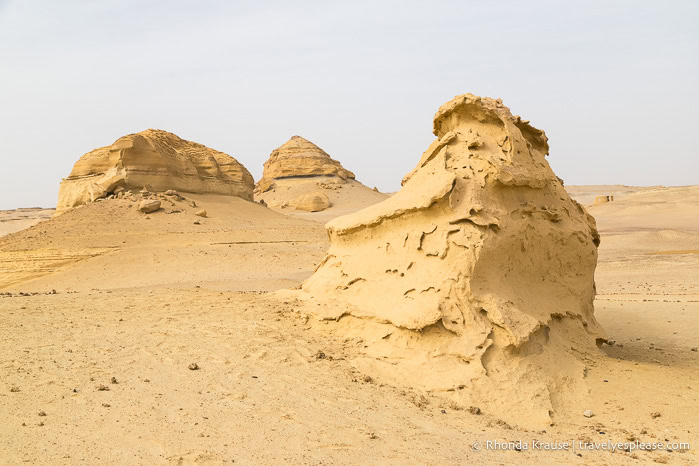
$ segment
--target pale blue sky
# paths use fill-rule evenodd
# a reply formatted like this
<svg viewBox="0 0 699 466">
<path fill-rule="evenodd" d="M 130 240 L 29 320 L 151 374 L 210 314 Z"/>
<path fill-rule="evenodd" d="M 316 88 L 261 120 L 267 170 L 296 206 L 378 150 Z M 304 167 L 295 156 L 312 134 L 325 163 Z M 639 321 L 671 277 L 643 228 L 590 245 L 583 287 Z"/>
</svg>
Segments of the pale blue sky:
<svg viewBox="0 0 699 466">
<path fill-rule="evenodd" d="M 550 163 L 567 184 L 699 185 L 699 155 L 694 140 L 699 124 L 699 1 L 429 1 L 230 1 L 62 1 L 0 0 L 0 209 L 55 205 L 59 183 L 82 153 L 110 143 L 122 135 L 150 128 L 164 129 L 235 156 L 258 178 L 269 153 L 295 133 L 315 142 L 357 175 L 358 180 L 387 192 L 398 189 L 402 176 L 413 168 L 432 139 L 431 118 L 442 103 L 463 92 L 503 98 L 505 104 L 543 130 L 550 137 Z"/>
</svg>

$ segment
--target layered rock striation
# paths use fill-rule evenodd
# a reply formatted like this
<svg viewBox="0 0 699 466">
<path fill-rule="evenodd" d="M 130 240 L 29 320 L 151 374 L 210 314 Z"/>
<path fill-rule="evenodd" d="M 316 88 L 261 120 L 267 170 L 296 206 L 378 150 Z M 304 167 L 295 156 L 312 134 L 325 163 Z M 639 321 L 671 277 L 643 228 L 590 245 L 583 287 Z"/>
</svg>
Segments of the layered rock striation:
<svg viewBox="0 0 699 466">
<path fill-rule="evenodd" d="M 289 141 L 273 151 L 264 165 L 263 176 L 256 185 L 257 192 L 263 193 L 272 188 L 275 180 L 294 177 L 317 177 L 324 176 L 337 177 L 343 180 L 355 178 L 354 174 L 343 168 L 339 162 L 331 158 L 327 153 L 311 142 L 299 136 L 293 136 Z"/>
<path fill-rule="evenodd" d="M 111 145 L 96 149 L 82 156 L 74 166 L 71 174 L 60 184 L 57 213 L 105 197 L 120 187 L 126 189 L 139 189 L 146 185 L 157 192 L 172 189 L 193 193 L 207 193 L 237 196 L 251 201 L 253 197 L 254 181 L 248 170 L 233 157 L 200 144 L 184 140 L 166 131 L 150 129 L 145 131 L 120 138 Z"/>
</svg>

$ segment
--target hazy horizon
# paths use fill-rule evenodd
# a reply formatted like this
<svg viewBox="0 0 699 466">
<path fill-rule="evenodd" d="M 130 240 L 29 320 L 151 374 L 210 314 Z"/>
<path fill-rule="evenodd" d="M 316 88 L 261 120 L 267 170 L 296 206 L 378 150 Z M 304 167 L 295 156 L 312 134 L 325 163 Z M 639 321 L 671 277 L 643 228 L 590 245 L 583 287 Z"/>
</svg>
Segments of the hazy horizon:
<svg viewBox="0 0 699 466">
<path fill-rule="evenodd" d="M 501 98 L 510 109 L 547 133 L 551 149 L 549 164 L 567 184 L 684 185 L 699 184 L 699 153 L 686 145 L 699 122 L 699 27 L 699 2 L 680 1 L 667 5 L 642 1 L 566 3 L 552 1 L 520 2 L 348 2 L 240 2 L 233 6 L 211 2 L 62 1 L 0 1 L 0 163 L 0 209 L 55 206 L 59 184 L 81 155 L 130 133 L 156 127 L 229 154 L 244 164 L 258 181 L 270 152 L 297 133 L 321 147 L 365 184 L 387 192 L 399 189 L 401 178 L 414 167 L 432 139 L 432 117 L 440 105 L 461 93 Z"/>
</svg>

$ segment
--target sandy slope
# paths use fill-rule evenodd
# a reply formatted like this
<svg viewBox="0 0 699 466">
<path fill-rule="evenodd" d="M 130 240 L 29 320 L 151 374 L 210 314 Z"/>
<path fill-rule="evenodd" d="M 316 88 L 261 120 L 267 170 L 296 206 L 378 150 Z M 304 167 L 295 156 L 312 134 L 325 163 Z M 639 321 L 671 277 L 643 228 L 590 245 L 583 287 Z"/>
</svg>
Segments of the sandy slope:
<svg viewBox="0 0 699 466">
<path fill-rule="evenodd" d="M 74 209 L 48 222 L 0 239 L 0 290 L 21 289 L 27 291 L 66 291 L 183 284 L 207 285 L 213 288 L 238 290 L 261 289 L 266 290 L 295 285 L 310 273 L 326 248 L 326 236 L 321 224 L 281 215 L 258 204 L 230 196 L 187 194 L 187 200 L 164 206 L 160 211 L 147 215 L 138 212 L 135 203 L 125 200 L 107 200 Z M 207 210 L 208 218 L 202 219 L 192 214 L 201 209 Z M 189 200 L 194 200 L 198 207 L 190 207 Z M 167 214 L 166 209 L 184 212 Z"/>
<path fill-rule="evenodd" d="M 596 316 L 615 345 L 603 346 L 599 358 L 587 360 L 588 403 L 580 407 L 580 416 L 558 418 L 544 433 L 513 429 L 500 422 L 497 411 L 473 416 L 467 408 L 429 394 L 394 388 L 355 369 L 363 342 L 345 334 L 341 323 L 307 319 L 299 305 L 267 294 L 240 293 L 235 290 L 267 290 L 296 284 L 308 275 L 328 245 L 321 224 L 288 217 L 249 202 L 196 198 L 212 217 L 195 226 L 193 213 L 141 215 L 115 201 L 100 202 L 0 240 L 3 271 L 11 263 L 15 271 L 0 278 L 14 295 L 0 298 L 0 412 L 7 413 L 0 429 L 0 464 L 33 463 L 75 464 L 89 462 L 160 464 L 278 463 L 487 464 L 594 464 L 697 463 L 699 355 L 695 350 L 699 328 L 699 238 L 699 187 L 645 189 L 591 209 L 602 235 L 597 280 Z M 683 441 L 693 445 L 685 452 L 473 451 L 472 442 L 531 440 Z M 91 258 L 70 258 L 43 266 L 39 259 L 46 250 L 69 255 L 107 249 Z M 59 294 L 19 296 L 16 291 L 49 291 L 55 287 Z M 24 268 L 44 276 L 22 283 Z M 581 416 L 586 408 L 596 413 L 591 419 Z M 187 369 L 195 361 L 201 370 Z"/>
<path fill-rule="evenodd" d="M 324 223 L 339 216 L 355 212 L 369 206 L 385 200 L 389 195 L 375 191 L 359 182 L 352 179 L 343 180 L 336 177 L 316 177 L 295 177 L 275 180 L 273 189 L 264 193 L 256 195 L 256 200 L 264 200 L 271 209 L 295 217 L 318 221 Z M 293 200 L 305 194 L 321 192 L 327 195 L 330 201 L 330 208 L 319 212 L 307 212 L 294 209 Z"/>
</svg>

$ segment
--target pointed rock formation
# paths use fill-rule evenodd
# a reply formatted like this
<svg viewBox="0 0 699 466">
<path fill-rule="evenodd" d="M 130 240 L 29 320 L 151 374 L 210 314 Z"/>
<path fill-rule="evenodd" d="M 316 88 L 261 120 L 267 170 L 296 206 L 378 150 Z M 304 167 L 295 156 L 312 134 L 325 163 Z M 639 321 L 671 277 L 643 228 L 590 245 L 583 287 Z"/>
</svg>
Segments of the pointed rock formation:
<svg viewBox="0 0 699 466">
<path fill-rule="evenodd" d="M 104 197 L 119 187 L 127 189 L 139 189 L 147 185 L 158 192 L 173 189 L 193 193 L 211 193 L 237 196 L 250 201 L 253 197 L 254 181 L 247 169 L 231 156 L 200 144 L 184 140 L 166 131 L 150 129 L 139 133 L 124 136 L 111 145 L 96 149 L 82 156 L 74 166 L 72 172 L 60 185 L 57 213 Z"/>
<path fill-rule="evenodd" d="M 274 180 L 293 177 L 326 176 L 333 176 L 345 180 L 349 178 L 354 180 L 354 174 L 343 168 L 339 162 L 333 159 L 324 151 L 314 144 L 300 136 L 293 136 L 289 141 L 273 151 L 264 166 L 263 176 L 257 184 L 257 192 L 262 193 L 267 191 L 273 186 Z"/>
<path fill-rule="evenodd" d="M 443 105 L 434 117 L 434 133 L 437 137 L 424 154 L 415 169 L 404 178 L 402 189 L 390 198 L 355 213 L 336 218 L 326 225 L 332 243 L 325 259 L 295 297 L 313 300 L 315 312 L 344 323 L 343 331 L 359 335 L 365 341 L 368 357 L 358 361 L 362 369 L 401 385 L 443 392 L 516 424 L 541 426 L 550 423 L 550 414 L 567 406 L 566 401 L 585 396 L 580 387 L 585 372 L 580 353 L 596 350 L 595 343 L 601 332 L 593 314 L 594 278 L 599 240 L 594 220 L 577 201 L 571 199 L 545 159 L 549 149 L 546 134 L 510 112 L 501 101 L 464 94 Z"/>
<path fill-rule="evenodd" d="M 299 136 L 293 136 L 289 141 L 273 151 L 264 166 L 263 176 L 255 187 L 255 200 L 263 202 L 272 209 L 291 215 L 299 215 L 319 221 L 325 222 L 340 215 L 356 211 L 385 199 L 388 195 L 372 190 L 356 180 L 353 173 L 343 168 L 341 164 L 313 143 Z"/>
</svg>

